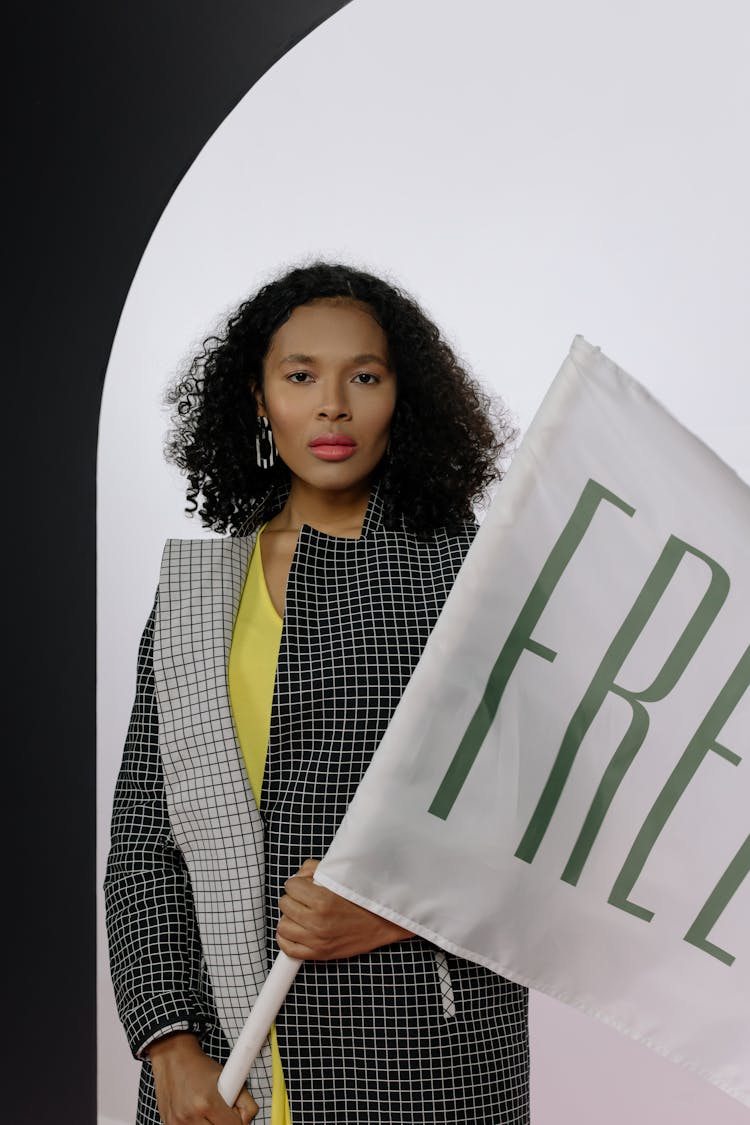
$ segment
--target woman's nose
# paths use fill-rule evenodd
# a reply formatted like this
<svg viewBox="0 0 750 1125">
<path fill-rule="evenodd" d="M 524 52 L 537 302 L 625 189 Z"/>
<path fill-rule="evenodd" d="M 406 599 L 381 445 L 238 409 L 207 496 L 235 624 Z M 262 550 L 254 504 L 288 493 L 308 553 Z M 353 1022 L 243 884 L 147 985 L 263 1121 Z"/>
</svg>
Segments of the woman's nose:
<svg viewBox="0 0 750 1125">
<path fill-rule="evenodd" d="M 318 417 L 332 419 L 347 418 L 351 417 L 349 409 L 342 407 L 324 406 L 319 409 L 318 413 Z"/>
<path fill-rule="evenodd" d="M 321 398 L 318 408 L 318 417 L 323 418 L 333 419 L 350 417 L 351 413 L 349 402 L 344 390 L 338 387 L 328 385 L 321 388 Z"/>
</svg>

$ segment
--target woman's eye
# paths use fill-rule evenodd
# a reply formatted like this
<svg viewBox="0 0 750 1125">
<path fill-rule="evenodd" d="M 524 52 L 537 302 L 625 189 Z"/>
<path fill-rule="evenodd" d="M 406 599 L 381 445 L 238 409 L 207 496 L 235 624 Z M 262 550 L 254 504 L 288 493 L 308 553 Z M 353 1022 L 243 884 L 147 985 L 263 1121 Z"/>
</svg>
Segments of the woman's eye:
<svg viewBox="0 0 750 1125">
<path fill-rule="evenodd" d="M 365 385 L 368 385 L 373 382 L 377 382 L 378 378 L 374 374 L 365 372 L 359 372 L 355 377 L 355 379 L 365 380 L 367 381 Z"/>
<path fill-rule="evenodd" d="M 289 374 L 288 379 L 291 381 L 300 383 L 307 380 L 312 378 L 312 376 L 305 372 L 297 372 Z"/>
</svg>

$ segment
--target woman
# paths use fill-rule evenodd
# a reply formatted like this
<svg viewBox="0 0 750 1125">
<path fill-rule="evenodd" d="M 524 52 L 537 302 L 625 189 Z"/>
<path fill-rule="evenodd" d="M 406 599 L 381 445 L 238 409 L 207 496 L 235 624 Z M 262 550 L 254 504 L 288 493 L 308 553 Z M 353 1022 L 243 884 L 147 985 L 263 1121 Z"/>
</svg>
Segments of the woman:
<svg viewBox="0 0 750 1125">
<path fill-rule="evenodd" d="M 169 393 L 177 418 L 167 453 L 189 476 L 188 503 L 223 538 L 167 542 L 156 601 L 141 641 L 136 699 L 116 791 L 106 892 L 112 970 L 119 1011 L 142 1071 L 137 1124 L 250 1121 L 308 1125 L 406 1125 L 463 1122 L 517 1125 L 528 1120 L 527 990 L 454 956 L 314 884 L 311 878 L 396 707 L 476 531 L 471 504 L 494 478 L 510 429 L 464 370 L 438 330 L 410 297 L 377 277 L 345 266 L 320 262 L 288 272 L 245 302 Z M 270 1039 L 235 1107 L 225 1107 L 216 1091 L 217 1077 L 277 950 L 304 960 Z"/>
</svg>

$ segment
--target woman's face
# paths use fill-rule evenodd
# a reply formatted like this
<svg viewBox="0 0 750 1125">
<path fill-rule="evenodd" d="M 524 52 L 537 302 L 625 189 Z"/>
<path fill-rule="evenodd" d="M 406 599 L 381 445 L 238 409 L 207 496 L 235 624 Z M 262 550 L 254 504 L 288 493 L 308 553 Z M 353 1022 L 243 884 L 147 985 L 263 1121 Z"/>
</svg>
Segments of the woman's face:
<svg viewBox="0 0 750 1125">
<path fill-rule="evenodd" d="M 320 299 L 295 308 L 286 322 L 275 332 L 263 362 L 264 392 L 256 391 L 259 415 L 267 415 L 279 455 L 294 477 L 320 490 L 343 490 L 368 482 L 387 447 L 390 424 L 396 401 L 396 375 L 389 365 L 387 338 L 375 319 L 362 307 L 344 299 Z"/>
</svg>

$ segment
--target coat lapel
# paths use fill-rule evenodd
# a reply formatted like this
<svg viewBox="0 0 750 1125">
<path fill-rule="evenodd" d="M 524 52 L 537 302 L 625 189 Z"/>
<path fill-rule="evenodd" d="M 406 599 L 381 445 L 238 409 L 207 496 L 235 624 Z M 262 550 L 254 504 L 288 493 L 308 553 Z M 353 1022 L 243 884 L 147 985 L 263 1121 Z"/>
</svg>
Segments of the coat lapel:
<svg viewBox="0 0 750 1125">
<path fill-rule="evenodd" d="M 227 679 L 228 659 L 234 622 L 256 535 L 246 537 L 209 540 L 168 540 L 163 553 L 155 634 L 155 677 L 159 716 L 159 740 L 172 830 L 189 868 L 203 951 L 221 1024 L 230 1044 L 237 1038 L 266 976 L 264 903 L 264 849 L 262 820 L 252 795 L 231 712 Z M 267 1045 L 252 1072 L 255 1099 L 270 1098 L 270 1052 Z"/>
</svg>

